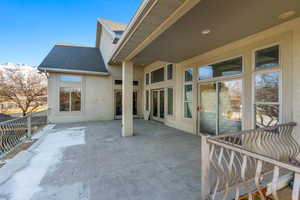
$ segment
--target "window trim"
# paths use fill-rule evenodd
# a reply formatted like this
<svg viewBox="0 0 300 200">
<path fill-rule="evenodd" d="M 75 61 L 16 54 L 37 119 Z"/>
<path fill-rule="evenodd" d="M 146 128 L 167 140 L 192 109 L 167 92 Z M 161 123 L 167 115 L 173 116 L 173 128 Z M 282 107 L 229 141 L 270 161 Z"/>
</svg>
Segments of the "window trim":
<svg viewBox="0 0 300 200">
<path fill-rule="evenodd" d="M 183 70 L 183 119 L 190 120 L 194 119 L 193 118 L 193 108 L 194 94 L 193 96 L 194 88 L 193 84 L 194 78 L 194 68 L 192 67 L 188 68 L 187 68 Z M 186 101 L 185 98 L 185 86 L 187 85 L 191 85 L 192 87 L 192 97 L 191 101 Z M 192 112 L 191 117 L 186 117 L 185 114 L 185 104 L 187 103 L 191 103 L 192 105 Z M 192 79 L 191 81 L 187 81 L 186 83 L 185 78 L 185 72 L 188 70 L 192 70 Z"/>
<path fill-rule="evenodd" d="M 231 79 L 243 77 L 245 72 L 245 55 L 243 54 L 238 54 L 238 55 L 230 57 L 227 57 L 224 59 L 217 60 L 213 62 L 199 66 L 196 67 L 197 73 L 197 81 L 198 83 L 213 82 L 221 80 Z M 200 80 L 199 77 L 199 73 L 198 69 L 201 67 L 207 66 L 224 62 L 235 59 L 239 58 L 242 58 L 242 72 L 239 74 L 230 75 L 226 75 L 222 76 L 209 78 L 204 80 Z"/>
<path fill-rule="evenodd" d="M 271 44 L 265 45 L 261 47 L 253 49 L 251 53 L 252 59 L 251 58 L 252 63 L 251 80 L 251 89 L 252 97 L 251 101 L 252 101 L 251 105 L 252 123 L 252 128 L 255 129 L 256 127 L 256 108 L 255 110 L 256 105 L 278 105 L 279 107 L 279 112 L 278 119 L 279 123 L 281 123 L 283 118 L 282 105 L 282 98 L 283 100 L 282 94 L 282 90 L 283 84 L 282 79 L 283 81 L 282 72 L 282 48 L 281 43 L 277 42 Z M 255 76 L 258 74 L 262 74 L 271 73 L 273 72 L 277 72 L 279 73 L 278 94 L 278 102 L 256 102 L 255 95 Z M 278 45 L 279 49 L 279 65 L 277 66 L 270 67 L 258 69 L 256 69 L 256 55 L 256 51 L 257 51 L 273 47 Z"/>
</svg>

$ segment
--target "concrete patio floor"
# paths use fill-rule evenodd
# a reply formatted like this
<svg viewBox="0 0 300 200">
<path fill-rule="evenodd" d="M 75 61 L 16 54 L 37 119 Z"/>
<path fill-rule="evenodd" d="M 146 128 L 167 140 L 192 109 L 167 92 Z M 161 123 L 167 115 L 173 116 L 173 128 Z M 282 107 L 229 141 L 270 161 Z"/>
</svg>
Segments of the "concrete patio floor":
<svg viewBox="0 0 300 200">
<path fill-rule="evenodd" d="M 70 146 L 64 149 L 62 157 L 55 167 L 50 168 L 43 177 L 39 185 L 40 190 L 33 195 L 32 200 L 64 200 L 68 199 L 77 200 L 141 200 L 193 200 L 200 199 L 200 138 L 153 121 L 134 120 L 134 137 L 124 138 L 120 136 L 121 130 L 121 121 L 114 121 L 74 124 L 63 124 L 54 126 L 57 131 L 72 127 L 85 127 L 85 144 Z M 51 145 L 48 150 L 51 151 Z"/>
</svg>

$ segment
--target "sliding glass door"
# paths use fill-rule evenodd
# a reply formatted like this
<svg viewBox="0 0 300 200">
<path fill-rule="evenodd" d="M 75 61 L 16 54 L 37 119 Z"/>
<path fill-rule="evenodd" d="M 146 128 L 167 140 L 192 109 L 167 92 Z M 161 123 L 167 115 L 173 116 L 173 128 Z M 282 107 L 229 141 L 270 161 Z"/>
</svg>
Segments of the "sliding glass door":
<svg viewBox="0 0 300 200">
<path fill-rule="evenodd" d="M 228 133 L 237 132 L 241 130 L 242 126 L 242 102 L 241 98 L 242 94 L 242 80 L 231 80 L 227 81 L 223 81 L 208 83 L 199 84 L 199 103 L 200 107 L 199 112 L 199 129 L 200 133 L 204 133 L 212 135 L 216 135 Z"/>
</svg>

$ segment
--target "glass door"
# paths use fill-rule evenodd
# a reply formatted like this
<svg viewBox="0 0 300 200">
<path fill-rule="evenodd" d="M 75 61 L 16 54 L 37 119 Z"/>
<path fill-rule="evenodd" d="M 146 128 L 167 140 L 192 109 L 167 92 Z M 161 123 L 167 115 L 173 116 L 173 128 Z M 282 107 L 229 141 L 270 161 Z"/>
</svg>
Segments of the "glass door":
<svg viewBox="0 0 300 200">
<path fill-rule="evenodd" d="M 200 104 L 199 115 L 200 121 L 199 128 L 200 126 L 199 132 L 214 135 L 217 133 L 217 126 L 216 122 L 217 116 L 217 92 L 216 83 L 210 83 L 208 84 L 200 84 L 199 88 L 200 92 L 200 96 L 199 101 L 200 99 Z"/>
<path fill-rule="evenodd" d="M 164 89 L 160 89 L 158 90 L 153 90 L 152 93 L 152 119 L 160 121 L 163 121 L 165 113 L 164 104 Z"/>
<path fill-rule="evenodd" d="M 159 102 L 160 118 L 163 119 L 164 117 L 164 90 L 160 90 L 159 94 L 160 98 L 159 99 L 160 101 Z"/>
<path fill-rule="evenodd" d="M 227 81 L 214 82 L 212 83 L 199 84 L 199 115 L 199 132 L 208 134 L 213 135 L 218 135 L 227 133 L 238 132 L 242 129 L 242 102 L 241 98 L 242 94 L 242 80 L 231 80 Z"/>
<path fill-rule="evenodd" d="M 152 94 L 152 114 L 153 118 L 157 118 L 158 116 L 158 91 L 153 91 Z"/>
</svg>

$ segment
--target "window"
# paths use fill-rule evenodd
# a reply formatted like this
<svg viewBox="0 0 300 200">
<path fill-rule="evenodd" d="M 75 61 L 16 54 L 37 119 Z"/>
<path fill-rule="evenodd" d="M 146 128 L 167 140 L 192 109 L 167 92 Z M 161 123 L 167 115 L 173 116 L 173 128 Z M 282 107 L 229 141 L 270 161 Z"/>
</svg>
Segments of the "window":
<svg viewBox="0 0 300 200">
<path fill-rule="evenodd" d="M 149 78 L 149 73 L 146 73 L 146 85 L 149 85 L 149 81 L 150 77 Z"/>
<path fill-rule="evenodd" d="M 59 97 L 59 111 L 64 112 L 77 111 L 81 111 L 81 86 L 82 78 L 81 76 L 65 75 L 60 75 L 59 80 L 60 78 Z"/>
<path fill-rule="evenodd" d="M 146 98 L 145 96 L 146 100 L 146 111 L 149 111 L 149 90 L 147 90 L 146 93 Z"/>
<path fill-rule="evenodd" d="M 168 64 L 167 67 L 167 80 L 172 80 L 173 78 L 173 64 Z"/>
<path fill-rule="evenodd" d="M 173 100 L 174 102 L 173 97 L 174 94 L 173 93 L 173 88 L 167 88 L 167 96 L 168 108 L 168 112 L 167 110 L 168 115 L 173 115 Z"/>
<path fill-rule="evenodd" d="M 115 85 L 122 85 L 122 80 L 115 80 Z M 133 81 L 133 86 L 138 86 L 139 82 L 140 81 Z"/>
<path fill-rule="evenodd" d="M 234 75 L 241 74 L 242 72 L 242 68 L 243 64 L 242 57 L 237 57 L 239 58 L 236 58 L 225 61 L 210 65 L 206 66 L 203 66 L 198 68 L 198 72 L 199 80 L 203 80 L 212 78 L 221 77 L 219 76 Z"/>
<path fill-rule="evenodd" d="M 192 73 L 192 69 L 189 69 L 185 71 L 185 82 L 187 82 L 192 81 L 193 77 Z"/>
<path fill-rule="evenodd" d="M 192 118 L 192 99 L 193 93 L 192 89 L 193 85 L 192 81 L 193 79 L 193 70 L 191 69 L 187 69 L 186 71 L 185 69 L 184 86 L 184 117 L 187 118 Z"/>
<path fill-rule="evenodd" d="M 66 75 L 60 75 L 60 81 L 63 82 L 70 82 L 77 83 L 81 82 L 81 78 L 80 76 Z"/>
<path fill-rule="evenodd" d="M 163 71 L 165 71 L 164 68 L 159 68 L 161 69 L 158 69 L 154 71 L 151 72 L 151 83 L 155 83 L 159 82 L 164 81 L 165 72 Z"/>
<path fill-rule="evenodd" d="M 279 47 L 277 44 L 276 46 L 270 47 L 265 49 L 259 50 L 255 52 L 255 68 L 257 69 L 261 69 L 266 68 L 279 66 Z"/>
<path fill-rule="evenodd" d="M 280 113 L 280 79 L 279 56 L 279 46 L 274 46 L 266 49 L 255 51 L 255 69 L 253 81 L 254 81 L 254 104 L 255 126 L 256 128 L 263 127 L 271 126 L 275 125 L 279 123 Z M 268 68 L 273 67 L 272 70 Z"/>
<path fill-rule="evenodd" d="M 80 111 L 81 109 L 81 92 L 80 88 L 74 88 L 64 87 L 60 87 L 60 111 Z"/>
</svg>

